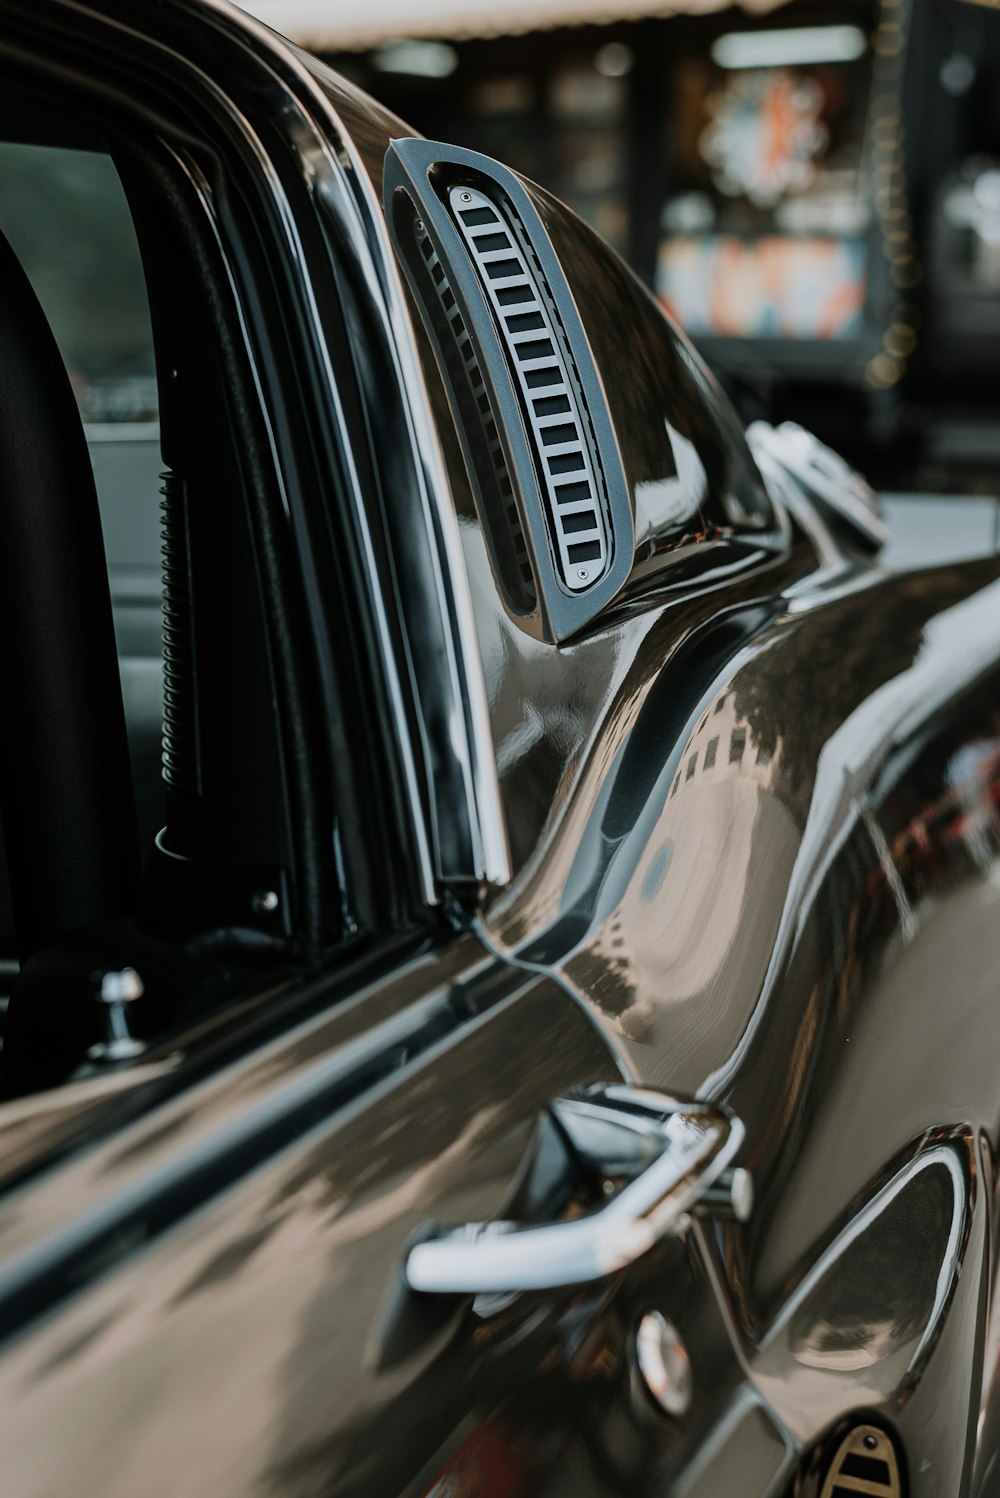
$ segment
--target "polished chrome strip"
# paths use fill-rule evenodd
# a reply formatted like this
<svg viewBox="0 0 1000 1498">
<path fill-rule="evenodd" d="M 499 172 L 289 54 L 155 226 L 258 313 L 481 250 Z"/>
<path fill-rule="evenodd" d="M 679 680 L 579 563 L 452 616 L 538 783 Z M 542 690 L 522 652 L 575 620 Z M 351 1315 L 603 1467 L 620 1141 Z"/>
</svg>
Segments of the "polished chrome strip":
<svg viewBox="0 0 1000 1498">
<path fill-rule="evenodd" d="M 341 124 L 335 109 L 296 61 L 304 83 L 337 132 L 342 149 L 350 161 L 359 222 L 369 251 L 369 286 L 376 280 L 382 296 L 375 302 L 385 319 L 387 349 L 411 437 L 415 477 L 428 534 L 436 545 L 436 582 L 448 649 L 446 664 L 450 694 L 447 735 L 440 735 L 425 765 L 430 796 L 438 798 L 434 811 L 438 821 L 453 820 L 457 811 L 434 772 L 433 758 L 458 758 L 466 793 L 466 813 L 473 845 L 474 866 L 466 869 L 437 866 L 440 879 L 471 878 L 502 886 L 510 880 L 511 864 L 485 682 L 459 528 L 400 277 L 380 205 L 352 140 Z M 343 172 L 338 160 L 327 144 L 330 171 Z M 421 676 L 416 690 L 436 690 L 437 683 Z"/>
</svg>

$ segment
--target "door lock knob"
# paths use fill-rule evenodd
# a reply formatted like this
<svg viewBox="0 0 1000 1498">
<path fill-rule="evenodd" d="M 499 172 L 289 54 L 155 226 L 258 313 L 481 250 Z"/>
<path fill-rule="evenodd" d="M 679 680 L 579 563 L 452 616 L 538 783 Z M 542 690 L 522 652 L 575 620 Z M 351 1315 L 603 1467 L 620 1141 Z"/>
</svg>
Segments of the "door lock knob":
<svg viewBox="0 0 1000 1498">
<path fill-rule="evenodd" d="M 98 998 L 104 1010 L 105 1038 L 91 1047 L 88 1054 L 91 1060 L 101 1063 L 114 1063 L 133 1059 L 145 1051 L 145 1044 L 132 1035 L 127 1010 L 129 1004 L 143 996 L 144 986 L 141 978 L 133 967 L 125 967 L 119 970 L 106 971 L 99 976 Z"/>
</svg>

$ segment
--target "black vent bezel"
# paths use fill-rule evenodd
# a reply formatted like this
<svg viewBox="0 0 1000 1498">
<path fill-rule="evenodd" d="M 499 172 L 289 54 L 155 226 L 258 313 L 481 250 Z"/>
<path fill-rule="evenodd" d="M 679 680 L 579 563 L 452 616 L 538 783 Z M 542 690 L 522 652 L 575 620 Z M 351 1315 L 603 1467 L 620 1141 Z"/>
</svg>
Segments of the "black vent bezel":
<svg viewBox="0 0 1000 1498">
<path fill-rule="evenodd" d="M 570 289 L 534 205 L 515 174 L 479 154 L 418 139 L 393 141 L 386 156 L 384 188 L 387 217 L 396 250 L 437 352 L 460 435 L 500 594 L 508 611 L 530 632 L 557 642 L 576 634 L 605 608 L 627 582 L 634 561 L 634 524 L 631 500 L 604 391 Z M 553 482 L 538 422 L 519 374 L 516 348 L 484 284 L 482 270 L 454 216 L 448 193 L 463 186 L 486 197 L 517 242 L 522 262 L 527 261 L 544 304 L 547 330 L 557 344 L 580 440 L 585 442 L 593 505 L 600 507 L 601 566 L 593 582 L 566 578 L 567 546 L 553 502 Z M 471 399 L 467 375 L 472 369 L 483 388 Z M 494 472 L 510 481 L 507 491 L 499 496 Z M 444 307 L 442 285 L 447 286 L 449 305 Z M 439 268 L 437 279 L 429 270 L 432 260 Z"/>
</svg>

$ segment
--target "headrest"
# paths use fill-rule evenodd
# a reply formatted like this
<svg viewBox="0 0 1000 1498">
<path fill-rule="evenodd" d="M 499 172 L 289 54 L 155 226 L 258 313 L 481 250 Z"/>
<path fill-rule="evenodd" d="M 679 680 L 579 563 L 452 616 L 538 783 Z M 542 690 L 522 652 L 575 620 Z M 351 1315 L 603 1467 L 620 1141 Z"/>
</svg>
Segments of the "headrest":
<svg viewBox="0 0 1000 1498">
<path fill-rule="evenodd" d="M 43 310 L 11 246 L 0 233 L 0 794 L 19 954 L 22 960 L 53 935 L 91 920 L 132 908 L 138 856 L 125 726 L 100 517 L 86 439 L 67 371 Z"/>
</svg>

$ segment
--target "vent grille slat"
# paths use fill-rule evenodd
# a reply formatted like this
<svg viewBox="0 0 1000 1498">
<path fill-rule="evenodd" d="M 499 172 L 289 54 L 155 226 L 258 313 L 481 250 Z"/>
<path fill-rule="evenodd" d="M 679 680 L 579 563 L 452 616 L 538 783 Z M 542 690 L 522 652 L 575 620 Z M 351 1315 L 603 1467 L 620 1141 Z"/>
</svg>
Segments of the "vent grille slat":
<svg viewBox="0 0 1000 1498">
<path fill-rule="evenodd" d="M 504 345 L 534 445 L 539 473 L 547 501 L 549 528 L 555 545 L 560 580 L 575 593 L 593 586 L 607 571 L 611 558 L 610 538 L 595 458 L 588 441 L 589 423 L 573 373 L 568 365 L 554 315 L 539 280 L 534 259 L 523 244 L 518 222 L 477 188 L 455 186 L 448 191 L 448 203 L 495 316 L 498 335 Z"/>
<path fill-rule="evenodd" d="M 475 351 L 438 255 L 429 237 L 418 234 L 417 241 L 454 339 L 454 343 L 467 384 L 475 412 L 478 416 L 487 458 L 494 468 L 505 522 L 512 544 L 515 563 L 522 583 L 529 591 L 533 591 L 534 581 L 525 540 L 506 460 Z M 488 222 L 498 222 L 494 214 Z"/>
</svg>

